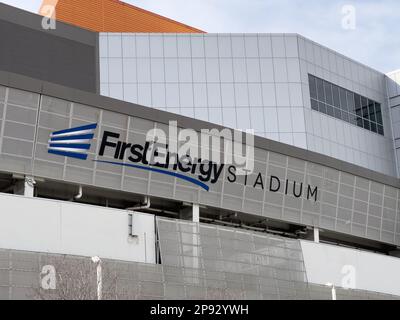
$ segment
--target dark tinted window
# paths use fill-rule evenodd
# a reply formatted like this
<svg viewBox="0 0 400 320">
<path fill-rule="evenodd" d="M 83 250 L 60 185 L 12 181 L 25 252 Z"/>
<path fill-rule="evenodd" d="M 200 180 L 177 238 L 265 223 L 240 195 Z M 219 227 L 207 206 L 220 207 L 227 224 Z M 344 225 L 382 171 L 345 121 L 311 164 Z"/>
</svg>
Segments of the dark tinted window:
<svg viewBox="0 0 400 320">
<path fill-rule="evenodd" d="M 358 94 L 354 94 L 354 98 L 355 110 L 356 115 L 360 116 L 362 115 L 361 98 Z"/>
<path fill-rule="evenodd" d="M 316 85 L 316 81 L 315 77 L 313 77 L 309 75 L 310 94 L 310 97 L 313 99 L 317 99 L 317 92 Z"/>
<path fill-rule="evenodd" d="M 380 104 L 375 102 L 375 108 L 376 116 L 376 120 L 378 124 L 382 125 L 383 123 L 382 119 L 381 106 Z"/>
<path fill-rule="evenodd" d="M 348 108 L 349 112 L 354 113 L 355 113 L 354 95 L 352 92 L 348 91 L 346 91 L 347 99 Z"/>
<path fill-rule="evenodd" d="M 318 78 L 316 79 L 317 87 L 317 99 L 322 102 L 325 102 L 325 97 L 323 84 L 323 80 Z"/>
<path fill-rule="evenodd" d="M 332 87 L 331 84 L 325 81 L 324 82 L 324 87 L 326 100 L 325 102 L 330 105 L 333 105 L 332 91 Z"/>
<path fill-rule="evenodd" d="M 375 109 L 374 105 L 374 101 L 370 100 L 368 100 L 369 119 L 374 122 L 376 122 Z"/>
<path fill-rule="evenodd" d="M 370 131 L 384 135 L 381 104 L 365 97 L 350 91 L 324 80 L 309 74 L 309 80 L 311 103 L 311 109 L 324 113 Z"/>
<path fill-rule="evenodd" d="M 340 93 L 341 109 L 344 110 L 348 110 L 347 103 L 346 95 L 346 91 L 343 88 L 339 88 Z"/>
<path fill-rule="evenodd" d="M 314 110 L 318 111 L 318 102 L 316 100 L 312 99 L 311 102 L 311 108 Z"/>
<path fill-rule="evenodd" d="M 333 104 L 336 108 L 340 108 L 340 100 L 339 91 L 339 87 L 338 87 L 334 85 L 332 88 L 333 98 Z"/>
<path fill-rule="evenodd" d="M 369 119 L 368 103 L 368 99 L 364 97 L 361 97 L 362 113 L 363 118 L 365 119 Z"/>
</svg>

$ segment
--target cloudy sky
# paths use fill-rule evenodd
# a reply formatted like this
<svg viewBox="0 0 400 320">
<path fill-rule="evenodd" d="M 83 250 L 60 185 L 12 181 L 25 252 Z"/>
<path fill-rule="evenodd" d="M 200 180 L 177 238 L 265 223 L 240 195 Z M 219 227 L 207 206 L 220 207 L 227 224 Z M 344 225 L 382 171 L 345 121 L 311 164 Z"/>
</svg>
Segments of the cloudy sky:
<svg viewBox="0 0 400 320">
<path fill-rule="evenodd" d="M 400 0 L 355 0 L 351 1 L 333 0 L 189 0 L 125 0 L 127 2 L 193 26 L 208 32 L 267 32 L 291 32 L 300 34 L 383 72 L 389 72 L 400 68 L 400 38 L 398 28 L 400 21 Z M 34 12 L 38 11 L 41 0 L 0 0 L 2 2 Z"/>
</svg>

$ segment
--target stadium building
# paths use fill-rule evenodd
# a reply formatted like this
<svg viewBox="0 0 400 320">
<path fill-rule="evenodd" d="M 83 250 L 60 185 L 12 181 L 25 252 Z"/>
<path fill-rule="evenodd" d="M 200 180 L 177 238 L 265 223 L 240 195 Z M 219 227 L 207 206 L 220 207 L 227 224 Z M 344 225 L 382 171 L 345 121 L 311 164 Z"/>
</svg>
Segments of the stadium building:
<svg viewBox="0 0 400 320">
<path fill-rule="evenodd" d="M 137 299 L 330 299 L 397 299 L 400 295 L 400 201 L 399 197 L 400 115 L 400 72 L 384 74 L 296 34 L 210 34 L 116 0 L 44 1 L 39 16 L 0 3 L 0 299 L 93 298 L 92 292 L 80 297 L 81 290 L 67 292 L 61 280 L 84 268 L 88 272 L 84 283 L 96 290 L 96 267 L 90 258 L 98 255 L 103 263 L 105 281 L 103 297 Z M 171 148 L 180 136 L 206 136 L 221 146 L 207 148 L 225 157 L 228 152 L 221 134 L 241 137 L 244 150 L 252 140 L 251 169 L 241 173 L 235 164 L 187 155 L 183 159 Z M 165 162 L 149 161 L 148 154 L 159 157 L 163 146 Z M 148 140 L 160 132 L 165 133 L 167 142 Z M 55 23 L 45 19 L 55 4 Z"/>
</svg>

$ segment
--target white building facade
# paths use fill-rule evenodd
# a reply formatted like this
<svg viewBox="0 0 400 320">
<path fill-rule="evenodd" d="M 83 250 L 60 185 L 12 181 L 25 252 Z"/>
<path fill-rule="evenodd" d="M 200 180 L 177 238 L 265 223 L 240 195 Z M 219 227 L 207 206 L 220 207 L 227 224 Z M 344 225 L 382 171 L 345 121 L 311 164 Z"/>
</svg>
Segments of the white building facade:
<svg viewBox="0 0 400 320">
<path fill-rule="evenodd" d="M 386 79 L 385 75 L 305 38 L 295 34 L 206 34 L 202 35 L 138 34 L 125 34 L 103 33 L 100 37 L 100 94 L 130 102 L 137 103 L 236 129 L 252 129 L 256 135 L 327 155 L 389 175 L 397 176 L 389 111 Z M 363 97 L 360 104 L 370 101 L 379 104 L 381 121 L 377 124 L 377 119 L 363 116 L 362 111 L 357 115 L 355 110 L 347 110 L 355 105 L 349 100 L 347 106 L 334 105 L 334 90 L 338 87 L 351 94 L 351 99 Z M 323 101 L 324 105 L 328 105 L 328 110 L 316 111 L 311 106 L 309 75 L 325 80 L 328 85 L 322 89 L 330 101 Z M 357 125 L 357 117 L 364 118 Z"/>
<path fill-rule="evenodd" d="M 106 299 L 332 299 L 332 286 L 336 287 L 337 299 L 400 299 L 400 235 L 400 71 L 385 75 L 296 34 L 227 34 L 97 33 L 59 22 L 55 30 L 43 31 L 41 18 L 0 3 L 0 34 L 4 47 L 0 62 L 0 299 L 57 298 L 77 298 L 76 292 L 59 297 L 65 291 L 42 283 L 43 276 L 53 269 L 61 287 L 78 280 L 83 290 L 94 287 L 88 298 L 95 298 L 95 265 L 90 258 L 100 257 L 108 283 Z M 161 147 L 176 163 L 151 162 L 146 155 L 157 151 L 154 131 L 162 129 L 167 141 L 175 142 L 180 133 L 190 131 L 197 139 L 205 129 L 218 144 L 205 146 L 206 154 L 227 154 L 221 132 L 238 133 L 237 129 L 254 131 L 250 158 L 255 170 L 242 175 L 236 174 L 237 165 L 187 156 L 183 162 L 168 144 Z M 247 147 L 242 139 L 239 150 Z M 177 125 L 170 131 L 171 121 Z"/>
</svg>

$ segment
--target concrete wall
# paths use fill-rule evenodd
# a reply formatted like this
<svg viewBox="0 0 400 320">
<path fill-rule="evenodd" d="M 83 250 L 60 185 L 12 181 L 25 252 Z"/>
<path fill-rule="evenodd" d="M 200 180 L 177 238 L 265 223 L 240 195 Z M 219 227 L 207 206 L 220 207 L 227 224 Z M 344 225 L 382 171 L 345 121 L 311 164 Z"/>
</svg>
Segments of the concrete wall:
<svg viewBox="0 0 400 320">
<path fill-rule="evenodd" d="M 315 284 L 323 285 L 331 283 L 338 287 L 346 287 L 351 289 L 366 290 L 396 295 L 400 295 L 400 259 L 398 258 L 352 249 L 306 241 L 301 241 L 301 244 L 308 281 Z"/>
<path fill-rule="evenodd" d="M 139 225 L 137 226 L 140 231 L 137 238 L 129 237 L 129 212 L 126 211 L 59 201 L 25 197 L 5 194 L 0 194 L 0 248 L 20 250 L 86 256 L 98 256 L 109 259 L 140 262 L 155 263 L 155 235 L 154 216 L 141 213 L 135 213 L 135 220 Z"/>
</svg>

